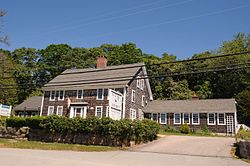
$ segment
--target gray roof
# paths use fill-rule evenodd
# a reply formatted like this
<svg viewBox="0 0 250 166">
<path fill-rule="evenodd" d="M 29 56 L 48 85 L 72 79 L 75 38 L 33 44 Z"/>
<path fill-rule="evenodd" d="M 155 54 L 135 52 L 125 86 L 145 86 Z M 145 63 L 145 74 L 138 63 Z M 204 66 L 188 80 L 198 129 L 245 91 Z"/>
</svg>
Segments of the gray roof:
<svg viewBox="0 0 250 166">
<path fill-rule="evenodd" d="M 32 97 L 31 97 L 26 100 L 20 104 L 15 107 L 14 106 L 14 110 L 19 111 L 40 111 L 42 100 L 42 96 L 34 96 Z"/>
<path fill-rule="evenodd" d="M 130 64 L 114 66 L 109 66 L 105 68 L 101 68 L 95 69 L 97 68 L 79 69 L 69 69 L 64 71 L 64 72 L 53 79 L 43 87 L 43 90 L 49 91 L 52 90 L 70 90 L 75 89 L 73 90 L 82 89 L 86 89 L 109 88 L 121 88 L 127 86 L 130 81 L 133 77 L 135 77 L 138 72 L 141 68 L 145 76 L 146 75 L 147 75 L 144 63 L 137 63 L 133 64 Z M 148 87 L 149 93 L 152 99 L 152 94 L 149 83 L 148 79 L 146 79 L 146 86 Z"/>
<path fill-rule="evenodd" d="M 149 102 L 144 112 L 149 113 L 173 113 L 177 112 L 180 113 L 186 113 L 198 112 L 203 113 L 212 112 L 217 113 L 215 112 L 232 113 L 236 112 L 236 103 L 235 99 L 207 99 L 205 100 L 155 100 L 151 102 Z"/>
</svg>

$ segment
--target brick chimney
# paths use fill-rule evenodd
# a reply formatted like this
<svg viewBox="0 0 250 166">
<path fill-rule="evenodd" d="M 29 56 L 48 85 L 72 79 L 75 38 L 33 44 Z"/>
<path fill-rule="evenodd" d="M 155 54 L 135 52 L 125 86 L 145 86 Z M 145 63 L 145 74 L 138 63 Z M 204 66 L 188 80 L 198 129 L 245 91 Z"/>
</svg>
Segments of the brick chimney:
<svg viewBox="0 0 250 166">
<path fill-rule="evenodd" d="M 97 68 L 106 68 L 107 66 L 107 57 L 103 55 L 101 55 L 97 57 L 96 69 Z"/>
</svg>

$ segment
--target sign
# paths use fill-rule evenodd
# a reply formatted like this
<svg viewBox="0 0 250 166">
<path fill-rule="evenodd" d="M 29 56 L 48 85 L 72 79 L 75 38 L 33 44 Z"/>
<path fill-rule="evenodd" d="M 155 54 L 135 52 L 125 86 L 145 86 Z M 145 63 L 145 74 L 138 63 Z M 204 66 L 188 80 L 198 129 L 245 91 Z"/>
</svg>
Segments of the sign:
<svg viewBox="0 0 250 166">
<path fill-rule="evenodd" d="M 11 113 L 11 110 L 12 106 L 11 106 L 0 104 L 0 116 L 8 116 L 9 117 Z"/>
<path fill-rule="evenodd" d="M 120 120 L 122 116 L 122 99 L 123 95 L 121 93 L 111 89 L 109 89 L 109 114 L 108 116 L 113 119 L 116 120 Z"/>
</svg>

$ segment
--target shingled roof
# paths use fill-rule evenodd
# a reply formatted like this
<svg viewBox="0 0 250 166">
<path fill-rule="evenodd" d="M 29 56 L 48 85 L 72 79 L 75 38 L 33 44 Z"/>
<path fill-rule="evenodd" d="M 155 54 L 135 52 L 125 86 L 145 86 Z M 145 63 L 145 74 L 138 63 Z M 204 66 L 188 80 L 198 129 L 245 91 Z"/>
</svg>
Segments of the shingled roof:
<svg viewBox="0 0 250 166">
<path fill-rule="evenodd" d="M 32 97 L 31 97 L 26 100 L 20 104 L 15 107 L 14 106 L 14 110 L 19 111 L 40 111 L 42 100 L 42 96 L 34 96 Z"/>
<path fill-rule="evenodd" d="M 143 112 L 148 113 L 188 113 L 197 112 L 202 113 L 215 112 L 213 113 L 219 112 L 228 113 L 232 113 L 236 112 L 236 107 L 235 103 L 236 103 L 235 99 L 207 99 L 205 100 L 155 100 L 149 103 L 145 111 Z"/>
<path fill-rule="evenodd" d="M 133 64 L 130 64 L 114 66 L 110 66 L 103 68 L 99 68 L 77 69 L 70 69 L 66 70 L 62 73 L 53 79 L 43 87 L 43 90 L 59 90 L 86 89 L 109 88 L 120 88 L 124 87 L 129 84 L 130 81 L 135 77 L 137 73 L 141 70 L 143 71 L 144 76 L 147 76 L 146 68 L 144 63 L 137 63 Z M 152 95 L 148 79 L 144 79 L 146 80 L 146 85 L 148 88 L 150 94 Z"/>
</svg>

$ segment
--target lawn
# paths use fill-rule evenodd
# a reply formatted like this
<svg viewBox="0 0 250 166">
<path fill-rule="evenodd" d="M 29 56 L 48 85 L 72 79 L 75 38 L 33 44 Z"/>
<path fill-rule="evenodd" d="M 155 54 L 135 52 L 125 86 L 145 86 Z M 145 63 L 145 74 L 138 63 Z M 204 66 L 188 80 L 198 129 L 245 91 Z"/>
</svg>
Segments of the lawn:
<svg viewBox="0 0 250 166">
<path fill-rule="evenodd" d="M 72 144 L 54 143 L 47 143 L 35 141 L 19 140 L 12 139 L 8 139 L 0 138 L 0 148 L 13 148 L 28 149 L 32 149 L 51 150 L 56 150 L 83 151 L 88 151 L 86 152 L 95 151 L 109 151 L 120 150 L 123 148 L 118 147 L 102 146 L 86 145 Z"/>
</svg>

